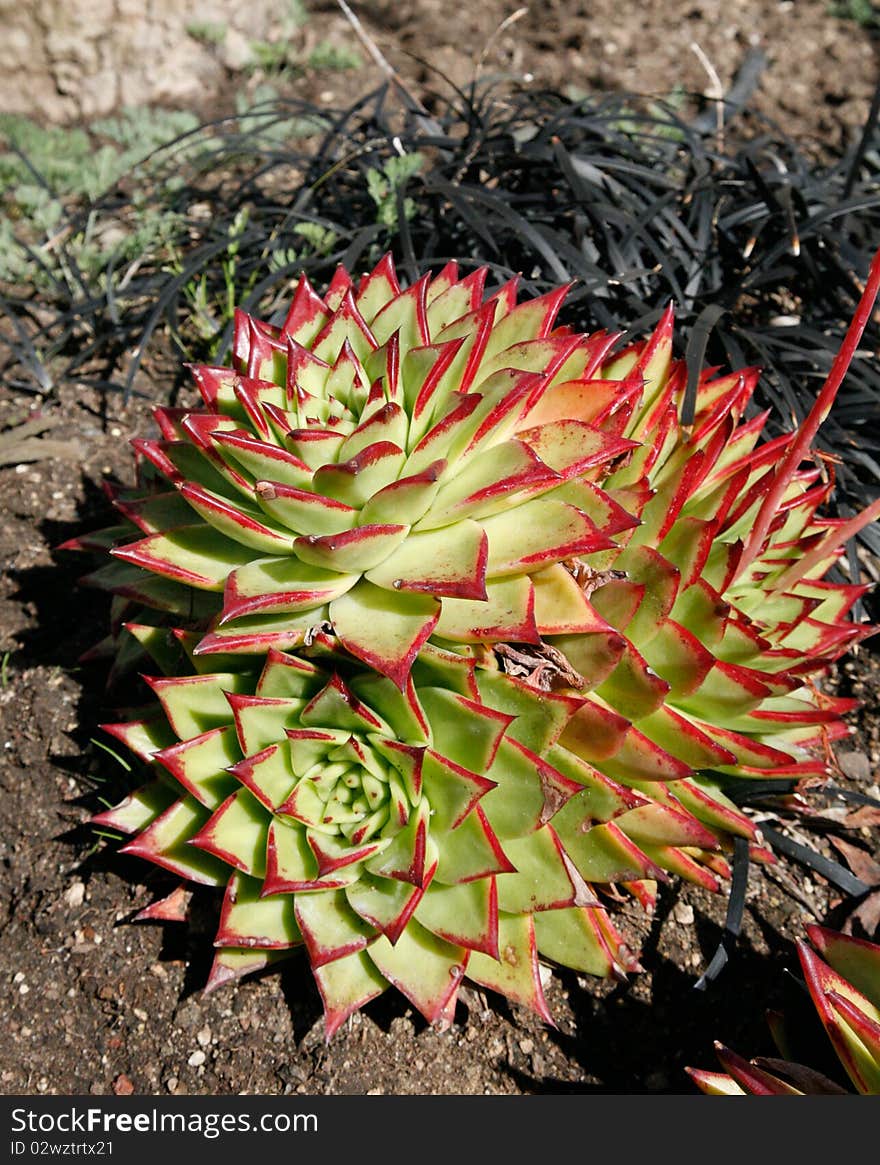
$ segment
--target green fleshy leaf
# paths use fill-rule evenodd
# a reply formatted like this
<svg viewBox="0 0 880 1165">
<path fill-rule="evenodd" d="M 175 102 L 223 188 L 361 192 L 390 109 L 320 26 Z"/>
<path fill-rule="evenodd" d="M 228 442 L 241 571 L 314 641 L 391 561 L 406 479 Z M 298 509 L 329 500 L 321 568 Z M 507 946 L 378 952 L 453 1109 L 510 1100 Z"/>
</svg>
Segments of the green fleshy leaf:
<svg viewBox="0 0 880 1165">
<path fill-rule="evenodd" d="M 248 673 L 213 673 L 174 679 L 153 681 L 153 688 L 162 705 L 169 722 L 180 740 L 190 739 L 214 728 L 223 727 L 229 723 L 230 706 L 225 693 L 247 693 L 251 688 L 252 681 Z"/>
<path fill-rule="evenodd" d="M 552 1023 L 541 988 L 533 920 L 530 915 L 512 915 L 501 913 L 499 917 L 499 960 L 479 952 L 472 952 L 467 969 L 468 978 L 485 987 L 499 992 L 518 1004 L 529 1007 Z"/>
<path fill-rule="evenodd" d="M 265 877 L 267 836 L 270 819 L 265 809 L 247 789 L 240 789 L 213 814 L 193 840 L 202 849 L 255 878 Z"/>
<path fill-rule="evenodd" d="M 398 741 L 418 745 L 427 743 L 429 739 L 429 730 L 417 696 L 408 689 L 405 693 L 387 677 L 366 670 L 353 677 L 350 683 L 351 690 L 387 725 L 384 735 Z"/>
<path fill-rule="evenodd" d="M 629 640 L 619 662 L 605 681 L 595 691 L 618 712 L 629 719 L 637 721 L 655 711 L 662 706 L 670 690 L 670 683 L 655 674 Z"/>
<path fill-rule="evenodd" d="M 664 706 L 639 721 L 640 728 L 646 736 L 665 750 L 694 769 L 710 769 L 729 760 L 722 749 L 700 729 L 699 725 L 672 707 Z"/>
<path fill-rule="evenodd" d="M 137 526 L 147 534 L 165 532 L 192 522 L 192 510 L 176 490 L 137 497 L 124 493 L 116 498 L 116 504 L 132 521 L 137 520 Z"/>
<path fill-rule="evenodd" d="M 201 591 L 164 577 L 148 575 L 141 567 L 121 562 L 115 562 L 94 571 L 80 580 L 80 584 L 112 592 L 152 609 L 182 616 L 189 620 L 198 621 L 210 618 L 219 612 L 221 605 L 221 597 L 213 592 Z"/>
<path fill-rule="evenodd" d="M 232 702 L 236 727 L 243 755 L 250 756 L 283 739 L 287 728 L 293 728 L 301 722 L 301 715 L 306 705 L 303 699 L 276 700 L 257 697 L 243 697 Z"/>
<path fill-rule="evenodd" d="M 668 617 L 673 607 L 680 588 L 681 576 L 677 567 L 668 561 L 651 546 L 636 546 L 628 544 L 626 548 L 617 558 L 614 568 L 626 571 L 628 581 L 644 588 L 643 597 L 635 616 L 627 628 L 628 637 L 635 643 L 642 645 L 650 641 Z M 602 593 L 604 588 L 600 588 L 593 597 L 598 611 L 602 614 Z"/>
<path fill-rule="evenodd" d="M 222 592 L 229 573 L 251 560 L 252 551 L 209 525 L 203 524 L 181 527 L 152 535 L 117 549 L 114 556 L 170 579 L 201 590 Z"/>
<path fill-rule="evenodd" d="M 483 642 L 487 643 L 509 641 L 537 642 L 539 637 L 535 620 L 533 586 L 527 575 L 487 581 L 487 599 L 483 601 L 451 598 L 445 598 L 435 636 L 455 642 Z"/>
<path fill-rule="evenodd" d="M 431 1024 L 441 1018 L 450 1000 L 458 991 L 468 960 L 468 952 L 437 937 L 413 920 L 394 945 L 383 935 L 367 948 L 367 953 L 383 977 L 399 989 Z"/>
<path fill-rule="evenodd" d="M 386 343 L 393 334 L 398 333 L 401 354 L 429 342 L 429 338 L 424 332 L 419 313 L 419 300 L 424 294 L 425 286 L 421 283 L 416 283 L 387 302 L 371 321 L 371 329 L 380 345 Z"/>
<path fill-rule="evenodd" d="M 408 920 L 415 905 L 420 900 L 422 893 L 421 888 L 395 878 L 375 877 L 365 870 L 359 879 L 346 888 L 344 892 L 350 906 L 366 924 L 387 934 L 392 939 L 396 939 Z"/>
<path fill-rule="evenodd" d="M 434 470 L 395 481 L 375 493 L 366 501 L 361 510 L 361 523 L 366 524 L 379 524 L 398 523 L 411 526 L 420 521 L 430 506 L 440 487 L 441 478 L 438 469 L 441 461 Z"/>
<path fill-rule="evenodd" d="M 480 669 L 476 676 L 480 697 L 488 706 L 514 718 L 507 731 L 507 736 L 517 740 L 535 753 L 542 755 L 558 738 L 577 705 L 568 697 L 540 690 L 512 679 L 502 673 Z"/>
<path fill-rule="evenodd" d="M 679 590 L 675 603 L 670 613 L 671 617 L 690 630 L 704 646 L 717 654 L 725 632 L 728 604 L 703 580 L 690 587 Z"/>
<path fill-rule="evenodd" d="M 498 901 L 500 909 L 511 914 L 523 914 L 556 909 L 574 904 L 576 890 L 566 869 L 556 834 L 550 826 L 546 826 L 526 837 L 505 840 L 505 853 L 517 871 L 497 877 Z"/>
<path fill-rule="evenodd" d="M 346 891 L 339 889 L 296 894 L 296 919 L 308 949 L 313 968 L 332 962 L 356 951 L 364 949 L 375 934 L 375 929 L 369 925 L 353 910 L 346 897 Z"/>
<path fill-rule="evenodd" d="M 224 947 L 254 947 L 262 949 L 286 949 L 299 945 L 303 940 L 294 913 L 294 900 L 292 895 L 277 895 L 261 897 L 262 883 L 258 880 L 236 872 L 230 881 L 223 906 L 220 927 L 214 944 Z"/>
<path fill-rule="evenodd" d="M 509 508 L 521 500 L 520 490 L 536 488 L 543 490 L 552 488 L 560 479 L 519 441 L 511 440 L 482 451 L 468 461 L 461 471 L 444 483 L 420 524 L 420 528 L 427 529 L 443 527 L 469 516 L 484 517 L 502 507 L 502 502 Z"/>
<path fill-rule="evenodd" d="M 92 818 L 91 825 L 116 829 L 125 834 L 134 834 L 144 829 L 154 821 L 178 799 L 178 795 L 165 780 L 156 780 L 128 794 L 118 805 Z"/>
<path fill-rule="evenodd" d="M 423 757 L 421 775 L 425 797 L 432 810 L 432 830 L 455 830 L 476 802 L 491 786 L 485 778 L 460 767 L 455 766 L 440 754 L 432 750 L 426 750 Z"/>
<path fill-rule="evenodd" d="M 348 574 L 310 565 L 291 557 L 255 559 L 237 569 L 229 576 L 224 597 L 224 622 L 248 614 L 258 614 L 262 611 L 293 613 L 313 611 L 346 593 L 357 583 L 360 574 Z"/>
<path fill-rule="evenodd" d="M 143 760 L 149 762 L 155 753 L 173 744 L 177 739 L 166 718 L 156 708 L 157 715 L 116 725 L 106 724 L 102 726 L 103 730 L 120 741 L 138 757 Z"/>
<path fill-rule="evenodd" d="M 610 820 L 631 806 L 632 797 L 628 790 L 566 748 L 554 746 L 546 754 L 546 760 L 564 776 L 582 785 L 582 791 L 572 799 L 577 802 L 577 810 L 573 805 L 569 812 L 582 812 L 582 819 L 603 822 Z"/>
<path fill-rule="evenodd" d="M 511 721 L 510 716 L 443 689 L 431 687 L 420 690 L 419 697 L 431 724 L 434 750 L 474 773 L 484 773 L 490 766 L 501 741 Z"/>
<path fill-rule="evenodd" d="M 313 974 L 324 1005 L 328 1040 L 349 1015 L 383 992 L 389 985 L 367 952 L 358 951 L 314 969 Z"/>
<path fill-rule="evenodd" d="M 570 667 L 583 678 L 584 683 L 576 689 L 579 693 L 585 693 L 594 690 L 612 674 L 623 656 L 626 646 L 625 638 L 615 630 L 587 633 L 554 635 L 548 639 L 549 644 L 564 655 Z"/>
<path fill-rule="evenodd" d="M 575 555 L 608 548 L 608 540 L 583 513 L 567 503 L 550 498 L 537 498 L 505 512 L 483 519 L 482 524 L 489 538 L 488 576 L 492 579 L 543 567 Z"/>
<path fill-rule="evenodd" d="M 439 859 L 435 879 L 438 883 L 458 884 L 512 870 L 512 864 L 507 860 L 500 845 L 478 809 L 470 813 L 455 829 L 445 832 L 437 828 L 432 828 L 432 835 L 438 847 Z"/>
<path fill-rule="evenodd" d="M 326 681 L 326 675 L 312 663 L 292 655 L 269 651 L 254 694 L 260 697 L 280 699 L 310 699 L 319 691 Z"/>
<path fill-rule="evenodd" d="M 477 694 L 474 679 L 475 667 L 469 655 L 443 649 L 430 642 L 424 646 L 413 665 L 412 676 L 417 688 L 435 686 L 445 688 L 458 694 L 475 698 Z"/>
<path fill-rule="evenodd" d="M 241 761 L 234 768 L 234 777 L 247 787 L 268 810 L 273 811 L 283 804 L 289 796 L 295 783 L 295 778 L 291 759 L 289 742 L 285 740 L 268 747 L 264 750 Z"/>
<path fill-rule="evenodd" d="M 839 932 L 815 927 L 811 933 L 811 940 L 836 973 L 860 992 L 880 1011 L 880 945 Z"/>
<path fill-rule="evenodd" d="M 660 677 L 670 685 L 670 702 L 680 694 L 690 695 L 700 686 L 714 662 L 714 656 L 686 629 L 669 618 L 643 650 L 645 661 Z"/>
<path fill-rule="evenodd" d="M 168 628 L 145 625 L 130 624 L 122 631 L 122 638 L 131 637 L 144 649 L 159 667 L 163 675 L 168 676 L 179 675 L 185 668 L 186 655 L 178 639 Z"/>
<path fill-rule="evenodd" d="M 325 763 L 332 752 L 350 739 L 350 733 L 346 730 L 330 730 L 325 728 L 305 729 L 292 729 L 289 754 L 291 770 L 297 777 L 304 777 L 316 765 Z"/>
<path fill-rule="evenodd" d="M 222 463 L 216 464 L 209 460 L 203 451 L 190 442 L 176 441 L 163 444 L 164 451 L 176 470 L 187 482 L 194 483 L 217 495 L 235 501 L 241 498 L 240 490 L 227 469 Z"/>
<path fill-rule="evenodd" d="M 602 907 L 572 907 L 563 909 L 545 911 L 535 915 L 534 922 L 538 950 L 542 956 L 563 967 L 601 977 L 608 977 L 615 969 L 615 962 L 610 954 L 602 932 L 595 919 L 595 914 Z"/>
<path fill-rule="evenodd" d="M 725 725 L 730 717 L 742 715 L 759 707 L 765 697 L 771 694 L 771 685 L 774 677 L 761 675 L 760 680 L 755 673 L 742 674 L 735 666 L 716 663 L 709 672 L 697 691 L 690 695 L 677 697 L 677 706 L 701 719 L 709 720 Z"/>
<path fill-rule="evenodd" d="M 196 512 L 217 531 L 233 541 L 266 555 L 293 554 L 293 535 L 282 527 L 267 523 L 265 514 L 255 506 L 246 502 L 240 497 L 231 502 L 227 497 L 207 489 L 191 486 L 188 483 L 180 488 L 183 495 Z"/>
<path fill-rule="evenodd" d="M 254 481 L 265 481 L 276 482 L 294 488 L 309 488 L 311 481 L 311 473 L 308 467 L 287 451 L 266 443 L 251 440 L 238 442 L 220 440 L 216 445 L 217 450 L 227 463 L 253 477 Z"/>
<path fill-rule="evenodd" d="M 285 488 L 282 484 L 271 480 L 258 483 L 254 493 L 262 510 L 279 525 L 299 535 L 311 535 L 324 536 L 350 530 L 357 524 L 359 514 L 358 510 L 309 490 L 300 490 L 294 487 Z"/>
<path fill-rule="evenodd" d="M 242 756 L 234 726 L 228 724 L 169 748 L 162 756 L 157 758 L 187 790 L 209 809 L 216 809 L 237 786 L 235 779 L 225 770 L 240 760 Z"/>
<path fill-rule="evenodd" d="M 470 950 L 480 950 L 494 958 L 498 953 L 497 902 L 494 879 L 483 878 L 457 885 L 442 885 L 432 882 L 416 908 L 414 917 L 420 924 L 443 940 Z"/>
<path fill-rule="evenodd" d="M 318 865 L 313 853 L 309 846 L 305 832 L 301 825 L 294 825 L 276 817 L 272 822 L 268 832 L 267 846 L 269 873 L 271 877 L 267 879 L 267 889 L 283 884 L 313 883 L 318 877 Z"/>
<path fill-rule="evenodd" d="M 656 870 L 638 846 L 634 843 L 613 823 L 591 825 L 577 799 L 573 799 L 554 817 L 553 826 L 567 854 L 577 871 L 586 882 L 607 883 L 636 880 L 656 875 Z"/>
<path fill-rule="evenodd" d="M 388 726 L 366 705 L 357 700 L 342 680 L 334 676 L 311 700 L 302 711 L 299 721 L 306 727 L 363 733 L 381 731 L 388 732 Z"/>
<path fill-rule="evenodd" d="M 437 862 L 437 846 L 428 834 L 431 812 L 428 802 L 424 799 L 412 812 L 406 825 L 395 833 L 389 844 L 376 856 L 365 860 L 365 866 L 373 876 L 398 879 L 420 887 L 424 886 Z"/>
<path fill-rule="evenodd" d="M 414 532 L 378 565 L 367 572 L 365 578 L 382 588 L 417 592 L 440 596 L 466 597 L 479 599 L 485 595 L 486 539 L 481 527 L 475 522 L 464 520 L 438 531 Z"/>
<path fill-rule="evenodd" d="M 338 462 L 344 462 L 355 457 L 371 446 L 380 442 L 386 442 L 402 450 L 406 443 L 408 431 L 408 421 L 405 412 L 396 403 L 387 403 L 376 412 L 371 413 L 366 420 L 362 421 L 344 441 L 338 452 Z M 369 496 L 372 497 L 376 491 L 371 490 Z"/>
<path fill-rule="evenodd" d="M 347 650 L 394 681 L 398 687 L 403 688 L 417 652 L 433 630 L 440 612 L 440 602 L 431 596 L 385 590 L 362 580 L 348 593 L 330 604 L 330 617 L 337 635 Z"/>
<path fill-rule="evenodd" d="M 487 778 L 497 784 L 482 800 L 481 805 L 495 833 L 502 839 L 521 838 L 539 828 L 545 817 L 552 815 L 552 791 L 549 785 L 552 770 L 540 758 L 505 738 L 500 744 L 494 762 L 486 771 Z M 565 799 L 560 790 L 560 804 Z M 519 864 L 512 858 L 515 866 Z"/>
<path fill-rule="evenodd" d="M 316 470 L 313 480 L 313 489 L 347 505 L 360 509 L 374 495 L 403 476 L 406 454 L 398 446 L 377 440 L 376 445 L 368 447 L 349 462 L 321 466 Z M 374 555 L 367 566 L 367 559 L 351 550 L 351 562 L 342 557 L 339 565 L 340 569 L 366 569 L 382 560 Z M 390 547 L 390 534 L 386 544 Z M 318 565 L 328 564 L 321 560 Z"/>
<path fill-rule="evenodd" d="M 206 990 L 212 990 L 235 981 L 247 975 L 259 972 L 270 966 L 276 965 L 290 957 L 291 951 L 287 949 L 279 950 L 267 950 L 229 947 L 219 949 L 215 956 Z"/>
<path fill-rule="evenodd" d="M 212 855 L 193 847 L 190 843 L 198 829 L 208 820 L 209 812 L 192 797 L 187 796 L 174 803 L 131 841 L 122 848 L 121 852 L 143 857 L 183 877 L 202 885 L 225 886 L 229 876 L 229 866 Z"/>
</svg>

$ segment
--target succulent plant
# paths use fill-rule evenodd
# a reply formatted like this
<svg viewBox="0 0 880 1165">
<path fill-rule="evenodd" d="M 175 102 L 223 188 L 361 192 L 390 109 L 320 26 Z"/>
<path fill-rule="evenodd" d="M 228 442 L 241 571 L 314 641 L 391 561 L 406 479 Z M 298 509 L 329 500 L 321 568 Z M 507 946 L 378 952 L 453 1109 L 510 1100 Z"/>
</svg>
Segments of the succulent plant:
<svg viewBox="0 0 880 1165">
<path fill-rule="evenodd" d="M 125 848 L 195 883 L 226 887 L 210 986 L 256 968 L 304 943 L 325 1006 L 328 1034 L 352 1011 L 393 982 L 432 1023 L 451 1016 L 463 975 L 550 1017 L 541 990 L 537 950 L 545 948 L 563 963 L 603 975 L 635 964 L 586 878 L 636 877 L 652 866 L 626 831 L 639 837 L 642 799 L 601 775 L 556 742 L 575 705 L 565 694 L 533 693 L 513 677 L 477 668 L 473 659 L 427 646 L 415 662 L 404 694 L 387 678 L 340 654 L 328 635 L 313 642 L 309 659 L 270 648 L 260 669 L 149 679 L 161 706 L 136 722 L 105 726 L 156 769 L 156 779 L 95 821 L 135 835 Z M 681 815 L 656 808 L 677 829 Z M 146 917 L 164 916 L 162 904 L 147 909 Z M 526 699 L 531 705 L 523 715 L 513 713 Z"/>
<path fill-rule="evenodd" d="M 654 881 L 673 873 L 717 890 L 734 836 L 749 838 L 754 856 L 771 861 L 752 822 L 723 792 L 730 779 L 823 774 L 850 702 L 822 694 L 813 677 L 872 630 L 847 616 L 864 587 L 826 579 L 851 534 L 880 514 L 880 502 L 845 523 L 820 517 L 833 485 L 833 472 L 805 464 L 874 303 L 880 272 L 876 262 L 854 324 L 810 415 L 797 432 L 759 444 L 765 415 L 745 416 L 759 372 L 690 371 L 672 356 L 673 310 L 666 309 L 651 337 L 620 348 L 615 333 L 579 334 L 554 322 L 568 288 L 519 303 L 513 283 L 486 297 L 484 269 L 460 279 L 454 263 L 402 291 L 388 257 L 356 285 L 341 268 L 322 299 L 302 276 L 285 321 L 276 327 L 237 313 L 232 367 L 193 368 L 204 408 L 156 408 L 159 438 L 135 440 L 139 484 L 113 497 L 125 524 L 66 545 L 110 551 L 114 559 L 85 580 L 114 592 L 112 648 L 120 665 L 146 651 L 169 674 L 153 684 L 164 714 L 112 729 L 160 771 L 155 785 L 99 819 L 136 835 L 128 848 L 195 880 L 228 883 L 216 977 L 249 967 L 303 937 L 327 1005 L 329 1026 L 389 981 L 401 987 L 433 1022 L 449 1016 L 461 972 L 546 1012 L 535 975 L 536 957 L 603 974 L 636 966 L 597 899 L 625 889 L 650 906 Z M 297 876 L 276 877 L 275 835 L 288 837 Z M 511 948 L 516 973 L 497 954 Z M 181 646 L 191 674 L 179 676 Z M 318 797 L 331 817 L 316 819 Z"/>
<path fill-rule="evenodd" d="M 808 993 L 836 1054 L 856 1093 L 864 1095 L 880 1095 L 880 945 L 811 923 L 806 929 L 812 947 L 799 939 L 797 950 Z M 725 1071 L 721 1073 L 691 1068 L 685 1069 L 703 1093 L 714 1095 L 811 1095 L 844 1093 L 848 1090 L 812 1067 L 792 1061 L 783 1017 L 772 1014 L 771 1031 L 782 1058 L 760 1057 L 747 1061 L 718 1042 L 715 1050 Z"/>
</svg>

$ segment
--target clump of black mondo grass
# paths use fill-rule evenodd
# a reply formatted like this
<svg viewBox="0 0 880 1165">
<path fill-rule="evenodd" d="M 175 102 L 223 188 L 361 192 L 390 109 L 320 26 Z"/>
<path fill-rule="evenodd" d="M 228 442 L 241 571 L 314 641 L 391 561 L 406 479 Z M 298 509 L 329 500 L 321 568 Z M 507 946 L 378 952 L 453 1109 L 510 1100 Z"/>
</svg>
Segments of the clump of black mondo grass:
<svg viewBox="0 0 880 1165">
<path fill-rule="evenodd" d="M 286 309 L 292 282 L 301 270 L 325 285 L 338 263 L 365 270 L 388 250 L 411 279 L 454 258 L 489 268 L 499 284 L 519 273 L 523 290 L 536 296 L 561 281 L 573 283 L 560 320 L 580 329 L 628 327 L 624 338 L 646 334 L 671 300 L 675 306 L 677 336 L 689 363 L 764 369 L 755 408 L 770 408 L 770 427 L 780 431 L 806 416 L 846 331 L 880 234 L 880 146 L 876 102 L 861 135 L 841 157 L 822 158 L 749 109 L 747 93 L 686 117 L 682 100 L 664 102 L 621 93 L 591 95 L 574 102 L 554 93 L 475 85 L 425 109 L 391 81 L 344 109 L 321 108 L 302 100 L 275 98 L 235 117 L 189 130 L 166 144 L 98 199 L 71 207 L 48 239 L 17 233 L 22 275 L 1 288 L 6 383 L 45 395 L 66 378 L 125 395 L 144 390 L 140 372 L 160 345 L 182 364 L 177 378 L 160 380 L 146 390 L 158 401 L 171 399 L 185 378 L 184 360 L 223 360 L 231 338 L 234 305 L 268 319 Z M 837 478 L 834 503 L 840 516 L 850 516 L 880 492 L 880 361 L 880 327 L 872 319 L 820 443 Z M 880 534 L 870 525 L 858 536 L 871 555 L 880 555 Z M 91 243 L 86 264 L 77 250 L 85 237 Z"/>
</svg>

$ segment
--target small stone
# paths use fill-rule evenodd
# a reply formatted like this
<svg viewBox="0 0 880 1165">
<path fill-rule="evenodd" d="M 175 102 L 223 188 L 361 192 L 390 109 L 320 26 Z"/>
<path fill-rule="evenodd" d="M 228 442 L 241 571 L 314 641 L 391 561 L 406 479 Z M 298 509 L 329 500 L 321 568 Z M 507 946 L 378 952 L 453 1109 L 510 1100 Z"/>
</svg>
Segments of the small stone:
<svg viewBox="0 0 880 1165">
<path fill-rule="evenodd" d="M 530 1055 L 533 1051 L 535 1046 L 533 1040 L 525 1038 L 519 1041 L 519 1047 L 524 1055 Z"/>
<path fill-rule="evenodd" d="M 85 896 L 85 884 L 81 881 L 75 881 L 69 886 L 64 895 L 64 899 L 68 907 L 75 910 L 83 904 Z"/>
<path fill-rule="evenodd" d="M 169 1093 L 174 1093 L 177 1087 L 179 1082 L 177 1077 L 172 1075 L 167 1078 L 165 1082 L 165 1086 Z"/>
<path fill-rule="evenodd" d="M 116 1096 L 128 1096 L 133 1094 L 134 1090 L 134 1085 L 128 1076 L 123 1073 L 118 1075 L 113 1082 L 113 1091 Z"/>
<path fill-rule="evenodd" d="M 197 1050 L 191 1054 L 188 1060 L 188 1064 L 193 1067 L 198 1067 L 204 1064 L 207 1058 L 205 1052 L 202 1050 Z"/>
<path fill-rule="evenodd" d="M 207 1048 L 211 1043 L 212 1035 L 210 1027 L 205 1026 L 197 1033 L 196 1038 L 201 1048 Z"/>
<path fill-rule="evenodd" d="M 689 926 L 693 924 L 694 920 L 694 911 L 692 905 L 678 901 L 673 908 L 672 913 L 675 921 L 684 926 Z"/>
<path fill-rule="evenodd" d="M 857 751 L 840 752 L 837 758 L 841 769 L 848 778 L 860 782 L 869 780 L 872 775 L 872 766 L 869 758 L 865 753 Z"/>
<path fill-rule="evenodd" d="M 253 51 L 250 40 L 237 30 L 233 28 L 228 28 L 220 46 L 220 58 L 225 67 L 234 72 L 239 72 L 248 66 L 253 60 Z"/>
</svg>

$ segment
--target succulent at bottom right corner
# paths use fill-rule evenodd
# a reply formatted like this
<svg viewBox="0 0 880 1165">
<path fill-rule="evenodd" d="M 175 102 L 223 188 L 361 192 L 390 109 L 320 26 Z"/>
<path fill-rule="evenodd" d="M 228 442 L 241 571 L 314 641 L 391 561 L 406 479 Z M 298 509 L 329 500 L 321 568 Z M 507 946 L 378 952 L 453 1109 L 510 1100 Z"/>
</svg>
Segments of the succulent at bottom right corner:
<svg viewBox="0 0 880 1165">
<path fill-rule="evenodd" d="M 805 942 L 799 939 L 797 949 L 807 991 L 838 1058 L 853 1087 L 848 1090 L 815 1069 L 787 1058 L 790 1054 L 783 1025 L 775 1015 L 771 1021 L 772 1036 L 783 1058 L 762 1057 L 746 1060 L 716 1041 L 716 1053 L 725 1072 L 685 1069 L 702 1092 L 711 1095 L 802 1095 L 843 1094 L 880 1095 L 880 945 L 814 924 L 805 928 L 813 949 Z"/>
</svg>

